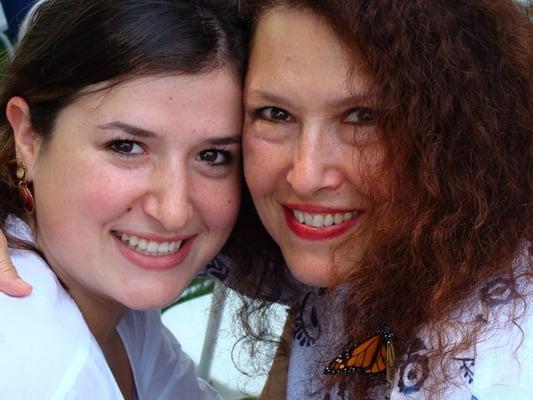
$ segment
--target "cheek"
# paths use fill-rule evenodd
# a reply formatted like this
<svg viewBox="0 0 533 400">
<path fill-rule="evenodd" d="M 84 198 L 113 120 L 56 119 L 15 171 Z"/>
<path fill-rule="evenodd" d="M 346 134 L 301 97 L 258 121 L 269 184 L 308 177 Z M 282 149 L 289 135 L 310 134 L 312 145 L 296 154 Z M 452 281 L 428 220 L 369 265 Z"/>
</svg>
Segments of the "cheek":
<svg viewBox="0 0 533 400">
<path fill-rule="evenodd" d="M 54 224 L 60 226 L 69 221 L 80 223 L 85 220 L 84 225 L 109 222 L 114 217 L 119 216 L 132 202 L 134 198 L 133 189 L 129 183 L 133 181 L 121 171 L 103 167 L 99 164 L 79 164 L 71 168 L 50 169 L 43 174 L 36 191 L 38 205 L 42 205 L 39 211 L 39 219 L 45 219 Z"/>
<path fill-rule="evenodd" d="M 373 145 L 362 148 L 356 148 L 351 150 L 351 157 L 348 157 L 348 152 L 346 152 L 345 160 L 352 160 L 351 171 L 353 172 L 349 178 L 352 184 L 360 191 L 365 194 L 377 195 L 381 194 L 385 188 L 385 179 L 382 168 L 384 156 L 382 148 L 378 145 Z"/>
<path fill-rule="evenodd" d="M 206 182 L 196 186 L 195 191 L 196 204 L 198 205 L 202 220 L 214 231 L 219 231 L 228 236 L 236 220 L 239 210 L 240 204 L 241 180 L 240 176 L 234 178 L 221 180 L 213 182 Z"/>
<path fill-rule="evenodd" d="M 243 144 L 244 172 L 246 181 L 251 194 L 255 198 L 258 194 L 262 194 L 268 192 L 273 187 L 282 163 L 280 155 L 280 149 L 275 146 L 255 137 L 252 134 L 244 137 Z"/>
<path fill-rule="evenodd" d="M 119 170 L 114 171 L 112 170 L 105 173 L 102 170 L 98 177 L 94 176 L 93 184 L 84 185 L 84 194 L 85 198 L 84 203 L 86 206 L 95 210 L 99 210 L 104 214 L 122 213 L 126 209 L 132 205 L 137 197 L 137 195 L 142 187 L 143 177 L 139 176 L 131 176 Z"/>
</svg>

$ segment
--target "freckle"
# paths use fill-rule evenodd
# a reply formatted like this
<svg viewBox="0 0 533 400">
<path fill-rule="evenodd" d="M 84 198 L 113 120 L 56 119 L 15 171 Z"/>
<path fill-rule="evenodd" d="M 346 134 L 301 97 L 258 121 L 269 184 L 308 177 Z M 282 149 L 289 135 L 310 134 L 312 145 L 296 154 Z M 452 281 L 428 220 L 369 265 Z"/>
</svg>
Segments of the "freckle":
<svg viewBox="0 0 533 400">
<path fill-rule="evenodd" d="M 171 96 L 170 95 L 169 100 L 173 100 L 173 97 Z"/>
</svg>

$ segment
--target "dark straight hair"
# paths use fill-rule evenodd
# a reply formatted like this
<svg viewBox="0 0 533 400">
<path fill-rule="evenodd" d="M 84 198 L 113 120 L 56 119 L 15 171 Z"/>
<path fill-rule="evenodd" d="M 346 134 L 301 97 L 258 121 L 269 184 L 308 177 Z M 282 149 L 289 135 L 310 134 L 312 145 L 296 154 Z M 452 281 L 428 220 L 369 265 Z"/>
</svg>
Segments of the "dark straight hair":
<svg viewBox="0 0 533 400">
<path fill-rule="evenodd" d="M 51 134 L 58 113 L 85 92 L 87 87 L 101 82 L 106 88 L 132 78 L 150 75 L 181 74 L 188 75 L 201 74 L 228 67 L 234 74 L 237 81 L 241 80 L 244 72 L 248 34 L 247 24 L 239 15 L 237 7 L 229 0 L 48 0 L 38 6 L 2 79 L 0 96 L 0 225 L 4 227 L 5 219 L 10 213 L 21 217 L 24 213 L 15 182 L 15 148 L 12 131 L 5 115 L 6 106 L 10 98 L 21 95 L 28 103 L 33 127 L 44 144 Z"/>
</svg>

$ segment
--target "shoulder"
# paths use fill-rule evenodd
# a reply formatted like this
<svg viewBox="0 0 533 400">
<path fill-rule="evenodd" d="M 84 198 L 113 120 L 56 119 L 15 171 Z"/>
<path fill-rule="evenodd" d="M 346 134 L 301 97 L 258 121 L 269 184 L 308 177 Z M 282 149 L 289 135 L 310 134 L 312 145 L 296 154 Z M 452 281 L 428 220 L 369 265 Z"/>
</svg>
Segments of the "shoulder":
<svg viewBox="0 0 533 400">
<path fill-rule="evenodd" d="M 32 294 L 27 297 L 17 299 L 13 299 L 13 304 L 18 305 L 22 304 L 26 301 L 35 303 L 37 298 L 48 301 L 57 302 L 60 298 L 68 295 L 63 289 L 56 276 L 47 263 L 35 251 L 9 248 L 9 254 L 14 265 L 18 273 L 23 279 L 31 284 L 33 288 Z M 32 233 L 28 225 L 21 220 L 12 216 L 8 216 L 5 227 L 8 234 L 31 245 L 35 245 L 35 241 Z M 8 301 L 9 297 L 0 294 L 2 301 Z"/>
<path fill-rule="evenodd" d="M 501 280 L 487 285 L 483 293 L 488 310 L 487 328 L 476 345 L 476 355 L 474 385 L 474 392 L 479 399 L 486 398 L 498 398 L 529 399 L 532 393 L 531 384 L 533 380 L 533 297 L 531 293 L 531 284 L 518 279 L 516 286 L 509 285 L 509 281 Z M 519 298 L 516 293 L 522 293 Z"/>
<path fill-rule="evenodd" d="M 0 321 L 10 321 L 0 327 L 0 383 L 0 392 L 8 398 L 67 398 L 78 388 L 87 386 L 89 382 L 98 382 L 100 387 L 105 380 L 113 392 L 114 381 L 109 381 L 108 367 L 77 306 L 42 259 L 32 252 L 18 250 L 12 253 L 14 263 L 21 276 L 32 284 L 34 290 L 27 298 L 13 298 L 0 294 Z"/>
<path fill-rule="evenodd" d="M 409 349 L 398 370 L 398 384 L 395 390 L 407 398 L 423 398 L 425 387 L 444 376 L 449 378 L 450 384 L 446 386 L 446 399 L 475 398 L 479 399 L 508 398 L 524 400 L 531 398 L 531 382 L 533 382 L 533 299 L 529 280 L 518 267 L 515 280 L 504 278 L 496 278 L 479 286 L 451 318 L 452 322 L 441 330 L 423 328 Z M 444 353 L 443 359 L 439 361 L 428 358 L 437 343 L 453 350 Z M 476 337 L 471 347 L 463 349 L 458 354 L 454 349 L 456 344 L 467 340 L 475 326 Z"/>
<path fill-rule="evenodd" d="M 0 293 L 0 315 L 4 318 L 9 317 L 10 325 L 2 326 L 1 331 L 5 332 L 7 328 L 17 326 L 21 328 L 30 327 L 34 325 L 55 327 L 59 321 L 67 321 L 73 323 L 85 323 L 75 303 L 62 286 L 56 276 L 43 259 L 33 252 L 25 250 L 16 250 L 10 252 L 14 264 L 21 277 L 33 286 L 32 292 L 28 297 L 15 298 Z"/>
</svg>

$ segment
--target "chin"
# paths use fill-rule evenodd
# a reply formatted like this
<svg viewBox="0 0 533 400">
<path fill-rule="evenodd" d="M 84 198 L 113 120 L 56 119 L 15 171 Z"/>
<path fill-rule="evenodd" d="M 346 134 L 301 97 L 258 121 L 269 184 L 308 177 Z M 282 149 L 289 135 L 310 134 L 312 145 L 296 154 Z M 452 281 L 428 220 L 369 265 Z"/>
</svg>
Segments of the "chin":
<svg viewBox="0 0 533 400">
<path fill-rule="evenodd" d="M 164 301 L 157 299 L 143 299 L 139 301 L 138 299 L 133 301 L 129 302 L 125 306 L 130 309 L 140 311 L 144 311 L 164 308 L 170 304 L 176 299 L 174 297 L 173 299 Z"/>
<path fill-rule="evenodd" d="M 332 271 L 330 269 L 327 262 L 320 262 L 308 260 L 304 258 L 300 258 L 296 260 L 292 260 L 293 262 L 287 257 L 286 257 L 288 268 L 295 279 L 306 285 L 318 287 L 329 287 L 333 286 L 334 282 Z"/>
<path fill-rule="evenodd" d="M 137 291 L 129 294 L 122 304 L 130 309 L 142 311 L 163 308 L 167 306 L 177 299 L 181 293 L 176 293 L 176 289 L 168 293 L 162 288 L 155 290 L 152 287 L 152 290 Z"/>
</svg>

